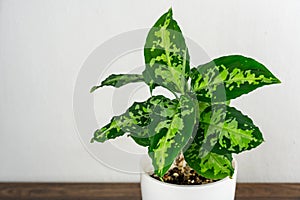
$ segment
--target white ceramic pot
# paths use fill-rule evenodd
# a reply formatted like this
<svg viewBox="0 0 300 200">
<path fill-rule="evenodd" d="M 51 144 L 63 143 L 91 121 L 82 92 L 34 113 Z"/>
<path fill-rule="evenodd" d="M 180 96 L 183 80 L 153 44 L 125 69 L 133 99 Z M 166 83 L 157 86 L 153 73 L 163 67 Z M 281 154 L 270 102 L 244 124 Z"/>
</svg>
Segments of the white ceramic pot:
<svg viewBox="0 0 300 200">
<path fill-rule="evenodd" d="M 141 163 L 141 168 L 145 172 L 141 174 L 141 184 L 142 200 L 234 200 L 236 184 L 237 172 L 238 167 L 235 159 L 234 162 L 235 171 L 232 180 L 228 177 L 219 181 L 212 183 L 201 185 L 178 185 L 166 183 L 157 180 L 151 177 L 149 173 L 153 172 L 153 168 L 151 164 L 151 160 L 144 158 Z"/>
</svg>

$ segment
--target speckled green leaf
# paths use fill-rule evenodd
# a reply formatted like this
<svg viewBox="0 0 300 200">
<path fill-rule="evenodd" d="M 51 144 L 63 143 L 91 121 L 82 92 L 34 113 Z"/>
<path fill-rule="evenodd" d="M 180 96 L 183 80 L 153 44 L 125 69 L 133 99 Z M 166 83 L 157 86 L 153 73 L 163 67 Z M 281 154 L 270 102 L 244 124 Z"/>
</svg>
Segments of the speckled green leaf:
<svg viewBox="0 0 300 200">
<path fill-rule="evenodd" d="M 197 98 L 202 101 L 211 102 L 218 102 L 233 99 L 242 95 L 250 92 L 261 86 L 273 84 L 280 82 L 265 66 L 258 62 L 253 59 L 238 55 L 232 55 L 230 56 L 226 56 L 215 59 L 207 64 L 201 65 L 191 70 L 191 86 L 193 91 L 197 94 Z"/>
<path fill-rule="evenodd" d="M 105 86 L 113 86 L 118 88 L 122 86 L 130 83 L 139 82 L 143 82 L 144 80 L 143 76 L 142 75 L 134 74 L 113 74 L 111 75 L 103 81 L 101 83 L 99 86 L 95 86 L 91 88 L 90 92 L 93 92 L 99 88 Z"/>
<path fill-rule="evenodd" d="M 165 87 L 169 89 L 174 92 L 185 93 L 187 86 L 187 81 L 189 77 L 189 72 L 190 68 L 189 63 L 189 55 L 187 47 L 183 36 L 179 27 L 177 23 L 173 18 L 172 13 L 172 8 L 168 12 L 161 16 L 151 29 L 148 34 L 144 48 L 144 53 L 146 68 L 143 74 L 145 81 L 150 87 L 151 90 L 157 85 Z"/>
<path fill-rule="evenodd" d="M 127 127 L 125 130 L 131 133 L 130 134 L 130 135 L 134 141 L 138 144 L 142 146 L 149 146 L 151 138 L 153 138 L 156 133 L 154 132 L 149 132 L 149 125 L 150 127 L 154 120 L 152 116 L 154 111 L 159 109 L 162 110 L 163 108 L 165 113 L 171 112 L 171 113 L 175 112 L 173 107 L 168 106 L 172 104 L 172 100 L 169 99 L 161 95 L 157 95 L 159 96 L 152 96 L 148 101 L 141 103 L 136 103 L 136 105 L 129 108 L 127 116 L 135 116 L 135 121 L 132 125 Z"/>
<path fill-rule="evenodd" d="M 105 142 L 106 140 L 113 139 L 120 136 L 124 135 L 125 133 L 120 127 L 118 123 L 118 119 L 117 121 L 115 117 L 113 118 L 112 118 L 111 122 L 105 126 L 100 129 L 98 129 L 94 132 L 94 136 L 91 140 L 91 142 L 97 141 L 98 142 Z"/>
<path fill-rule="evenodd" d="M 237 110 L 235 108 L 223 105 L 214 105 L 214 106 L 206 108 L 199 118 L 200 123 L 199 127 L 200 131 L 204 133 L 203 148 L 209 151 L 213 148 L 218 148 L 218 150 L 226 150 L 225 152 L 237 153 L 254 148 L 263 142 L 263 136 L 258 127 L 254 125 L 251 119 Z"/>
<path fill-rule="evenodd" d="M 192 135 L 197 118 L 196 116 L 198 112 L 197 107 L 197 102 L 195 102 L 193 98 L 183 95 L 182 95 L 179 100 L 173 100 L 168 106 L 162 107 L 155 109 L 151 116 L 153 122 L 149 127 L 149 131 L 157 133 L 151 140 L 149 148 L 149 155 L 152 159 L 152 163 L 155 169 L 155 173 L 159 176 L 163 176 L 171 165 L 175 159 L 182 150 L 189 140 Z"/>
<path fill-rule="evenodd" d="M 153 111 L 153 109 L 159 105 L 164 106 L 170 100 L 161 95 L 158 96 L 153 96 L 144 102 L 136 102 L 123 114 L 119 116 L 114 116 L 111 122 L 102 128 L 95 131 L 94 136 L 92 140 L 93 141 L 103 142 L 109 139 L 112 139 L 125 134 L 126 133 L 130 133 L 130 136 L 139 144 L 145 146 L 149 146 L 149 138 L 152 134 L 148 134 L 148 126 L 151 121 L 149 116 Z"/>
<path fill-rule="evenodd" d="M 228 176 L 232 176 L 234 172 L 232 165 L 232 157 L 230 153 L 223 154 L 216 151 L 215 152 L 215 148 L 205 149 L 204 141 L 206 137 L 210 136 L 204 134 L 204 130 L 199 127 L 197 133 L 193 141 L 188 148 L 184 153 L 184 157 L 189 166 L 191 167 L 204 177 L 215 180 L 224 178 Z M 198 123 L 201 125 L 201 122 Z"/>
<path fill-rule="evenodd" d="M 232 156 L 229 154 L 224 155 L 215 153 L 216 152 L 210 152 L 204 155 L 203 156 L 199 150 L 202 146 L 195 143 L 192 143 L 190 147 L 185 151 L 184 156 L 186 161 L 190 167 L 191 167 L 204 177 L 207 178 L 215 180 L 222 179 L 228 176 L 232 176 L 234 172 L 234 169 L 232 165 Z"/>
</svg>

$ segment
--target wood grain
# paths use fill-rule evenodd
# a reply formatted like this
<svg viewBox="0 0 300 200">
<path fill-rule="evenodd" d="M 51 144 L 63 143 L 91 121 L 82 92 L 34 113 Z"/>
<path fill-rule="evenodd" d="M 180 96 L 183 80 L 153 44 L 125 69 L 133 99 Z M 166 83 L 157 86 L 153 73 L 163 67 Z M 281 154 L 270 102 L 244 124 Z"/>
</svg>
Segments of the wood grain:
<svg viewBox="0 0 300 200">
<path fill-rule="evenodd" d="M 43 199 L 48 200 L 115 200 L 141 200 L 140 187 L 138 183 L 0 183 L 0 200 L 39 200 Z M 300 184 L 292 184 L 274 183 L 270 184 L 246 183 L 240 183 L 237 185 L 236 200 L 300 200 Z"/>
<path fill-rule="evenodd" d="M 252 199 L 263 200 L 278 200 L 300 200 L 300 184 L 284 183 L 245 183 L 241 184 L 237 184 L 237 186 L 236 199 L 241 200 L 248 200 Z"/>
</svg>

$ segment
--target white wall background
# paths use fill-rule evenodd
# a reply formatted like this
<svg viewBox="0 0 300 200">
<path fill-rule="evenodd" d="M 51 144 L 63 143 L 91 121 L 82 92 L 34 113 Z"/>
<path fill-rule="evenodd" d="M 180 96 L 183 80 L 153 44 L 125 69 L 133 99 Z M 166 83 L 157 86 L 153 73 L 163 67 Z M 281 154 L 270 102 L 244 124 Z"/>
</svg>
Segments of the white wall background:
<svg viewBox="0 0 300 200">
<path fill-rule="evenodd" d="M 159 16 L 172 5 L 175 17 L 181 26 L 185 34 L 201 45 L 211 57 L 235 53 L 244 54 L 259 59 L 284 83 L 258 90 L 232 103 L 251 117 L 264 133 L 266 142 L 257 149 L 239 156 L 239 182 L 300 182 L 300 161 L 299 157 L 300 147 L 300 108 L 299 104 L 300 100 L 300 66 L 298 61 L 300 54 L 300 0 L 251 0 L 246 1 L 236 0 L 219 1 L 215 0 L 164 1 L 158 0 L 98 1 L 56 0 L 52 1 L 40 0 L 17 1 L 13 0 L 0 0 L 0 181 L 138 181 L 138 176 L 119 173 L 103 166 L 91 157 L 84 149 L 76 133 L 72 107 L 73 90 L 77 74 L 88 55 L 99 45 L 113 36 L 123 32 L 140 28 L 150 27 Z M 98 107 L 106 106 L 98 101 Z M 106 121 L 98 121 L 102 126 Z M 110 117 L 108 113 L 101 113 L 105 116 Z"/>
</svg>

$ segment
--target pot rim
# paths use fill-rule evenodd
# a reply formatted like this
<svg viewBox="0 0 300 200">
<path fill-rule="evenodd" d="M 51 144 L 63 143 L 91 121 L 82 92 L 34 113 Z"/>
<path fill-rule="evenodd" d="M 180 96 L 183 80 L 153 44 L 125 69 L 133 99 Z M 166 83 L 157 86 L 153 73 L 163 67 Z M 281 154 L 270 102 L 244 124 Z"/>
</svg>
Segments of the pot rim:
<svg viewBox="0 0 300 200">
<path fill-rule="evenodd" d="M 147 178 L 148 180 L 153 181 L 159 184 L 170 187 L 181 188 L 189 189 L 198 188 L 212 187 L 217 185 L 220 184 L 224 183 L 226 181 L 235 180 L 236 182 L 238 166 L 237 161 L 234 157 L 233 160 L 234 173 L 232 176 L 232 178 L 228 177 L 228 176 L 222 179 L 212 183 L 203 184 L 199 185 L 181 185 L 164 182 L 158 180 L 152 177 L 151 177 L 149 173 L 145 172 L 144 168 L 143 171 L 141 175 Z"/>
</svg>

